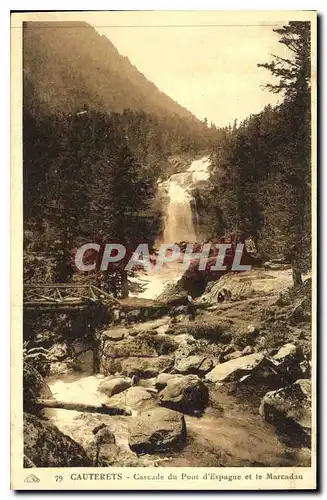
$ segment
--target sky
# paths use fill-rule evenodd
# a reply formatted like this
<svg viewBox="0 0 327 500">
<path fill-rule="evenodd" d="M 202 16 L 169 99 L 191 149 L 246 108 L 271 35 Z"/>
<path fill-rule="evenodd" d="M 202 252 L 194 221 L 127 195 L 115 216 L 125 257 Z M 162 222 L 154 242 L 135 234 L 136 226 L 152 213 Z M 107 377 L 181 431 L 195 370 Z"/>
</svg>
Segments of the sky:
<svg viewBox="0 0 327 500">
<path fill-rule="evenodd" d="M 257 67 L 257 63 L 270 62 L 272 53 L 290 58 L 289 50 L 279 42 L 279 36 L 272 29 L 287 24 L 289 19 L 295 20 L 305 15 L 299 11 L 226 11 L 126 11 L 128 12 L 57 13 L 33 15 L 33 20 L 73 20 L 84 21 L 95 27 L 97 31 L 110 39 L 121 54 L 128 57 L 132 64 L 161 90 L 202 120 L 206 117 L 209 123 L 213 122 L 218 126 L 225 126 L 237 119 L 239 121 L 251 114 L 260 112 L 266 104 L 275 104 L 282 99 L 280 95 L 273 94 L 262 88 L 267 83 L 276 83 L 268 71 Z"/>
<path fill-rule="evenodd" d="M 283 47 L 278 41 L 279 37 L 270 26 L 230 27 L 212 26 L 204 28 L 200 27 L 189 27 L 177 28 L 173 27 L 153 28 L 97 28 L 100 33 L 105 35 L 111 40 L 122 55 L 127 56 L 138 69 L 161 90 L 202 120 L 206 117 L 209 123 L 213 122 L 218 126 L 224 126 L 236 119 L 242 120 L 252 113 L 259 113 L 268 103 L 275 104 L 281 97 L 262 88 L 263 84 L 274 81 L 268 71 L 257 67 L 257 63 L 270 62 L 272 53 L 284 55 Z"/>
</svg>

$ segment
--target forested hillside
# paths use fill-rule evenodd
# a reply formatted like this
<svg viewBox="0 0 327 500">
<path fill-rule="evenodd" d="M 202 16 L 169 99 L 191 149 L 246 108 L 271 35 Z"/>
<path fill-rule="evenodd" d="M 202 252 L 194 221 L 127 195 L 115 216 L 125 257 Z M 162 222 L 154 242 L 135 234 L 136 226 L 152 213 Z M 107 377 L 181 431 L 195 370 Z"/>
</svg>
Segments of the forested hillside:
<svg viewBox="0 0 327 500">
<path fill-rule="evenodd" d="M 111 42 L 84 23 L 55 24 L 47 23 L 29 23 L 24 30 L 24 195 L 25 249 L 38 260 L 25 268 L 26 279 L 39 279 L 66 280 L 71 278 L 71 249 L 83 241 L 117 239 L 126 244 L 138 239 L 154 243 L 163 226 L 161 209 L 156 198 L 158 180 L 172 174 L 170 159 L 172 155 L 186 155 L 191 158 L 201 153 L 211 154 L 212 163 L 210 180 L 196 193 L 198 214 L 204 240 L 214 240 L 228 233 L 241 233 L 246 238 L 251 238 L 261 259 L 285 258 L 292 262 L 295 282 L 310 268 L 311 226 L 311 127 L 310 104 L 310 25 L 304 22 L 291 22 L 286 26 L 275 30 L 283 44 L 289 48 L 290 58 L 273 57 L 272 62 L 258 64 L 276 76 L 276 84 L 267 86 L 267 91 L 281 93 L 281 102 L 277 107 L 267 106 L 260 114 L 252 115 L 242 122 L 220 128 L 198 121 L 187 111 L 162 93 L 119 54 Z M 50 253 L 54 270 L 43 269 L 40 263 L 40 252 Z M 36 268 L 42 268 L 41 275 L 34 277 Z M 49 257 L 43 261 L 49 266 Z"/>
<path fill-rule="evenodd" d="M 159 116 L 175 115 L 189 120 L 197 126 L 199 122 L 191 113 L 162 92 L 130 63 L 128 58 L 121 55 L 108 38 L 97 33 L 95 29 L 86 23 L 80 22 L 29 22 L 24 24 L 23 39 L 24 76 L 24 105 L 30 109 L 38 109 L 45 112 L 76 112 L 83 108 L 85 102 L 92 109 L 104 112 L 122 112 L 126 109 L 139 110 L 157 114 Z"/>
<path fill-rule="evenodd" d="M 258 63 L 277 77 L 276 85 L 267 85 L 267 90 L 281 94 L 281 104 L 275 107 L 267 106 L 261 113 L 251 116 L 242 122 L 219 132 L 212 156 L 213 160 L 210 186 L 202 193 L 202 208 L 205 227 L 204 232 L 211 238 L 232 231 L 238 231 L 253 239 L 262 257 L 267 258 L 276 257 L 289 259 L 297 270 L 298 280 L 300 271 L 304 272 L 311 267 L 310 255 L 311 245 L 311 108 L 310 26 L 307 22 L 291 22 L 286 27 L 274 30 L 280 37 L 280 42 L 288 47 L 290 55 L 289 59 L 273 58 L 271 63 Z"/>
</svg>

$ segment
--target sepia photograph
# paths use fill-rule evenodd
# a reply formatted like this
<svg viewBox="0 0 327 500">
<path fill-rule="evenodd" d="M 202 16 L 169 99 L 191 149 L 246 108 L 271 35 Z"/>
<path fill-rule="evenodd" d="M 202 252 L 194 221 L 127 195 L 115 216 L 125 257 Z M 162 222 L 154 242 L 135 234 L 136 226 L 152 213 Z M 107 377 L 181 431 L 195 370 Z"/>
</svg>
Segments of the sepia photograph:
<svg viewBox="0 0 327 500">
<path fill-rule="evenodd" d="M 311 489 L 315 488 L 316 440 L 316 11 L 209 12 L 167 11 L 67 12 L 12 13 L 12 172 L 13 238 L 18 242 L 12 292 L 12 397 L 12 476 L 19 489 L 81 488 L 116 489 Z M 46 473 L 58 469 L 46 486 Z"/>
</svg>

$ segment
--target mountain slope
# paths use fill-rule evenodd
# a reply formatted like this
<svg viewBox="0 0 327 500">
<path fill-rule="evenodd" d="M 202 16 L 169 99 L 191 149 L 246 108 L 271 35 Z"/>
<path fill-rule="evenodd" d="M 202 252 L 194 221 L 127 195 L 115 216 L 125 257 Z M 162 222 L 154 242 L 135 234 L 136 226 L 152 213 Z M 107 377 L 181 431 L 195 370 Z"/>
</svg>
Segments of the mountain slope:
<svg viewBox="0 0 327 500">
<path fill-rule="evenodd" d="M 106 112 L 121 112 L 125 109 L 139 110 L 155 113 L 162 116 L 175 115 L 193 121 L 198 121 L 191 113 L 163 93 L 130 63 L 128 58 L 121 55 L 107 37 L 99 35 L 94 28 L 83 22 L 30 22 L 24 23 L 23 38 L 24 103 L 27 109 L 49 112 L 63 111 L 68 112 L 78 111 L 86 104 L 93 109 Z"/>
</svg>

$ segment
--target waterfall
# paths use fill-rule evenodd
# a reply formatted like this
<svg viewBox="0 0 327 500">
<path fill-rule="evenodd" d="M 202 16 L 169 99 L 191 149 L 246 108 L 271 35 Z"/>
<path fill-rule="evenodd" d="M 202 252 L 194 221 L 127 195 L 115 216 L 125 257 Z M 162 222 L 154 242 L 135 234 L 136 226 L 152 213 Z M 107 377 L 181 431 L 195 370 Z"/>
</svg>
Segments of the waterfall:
<svg viewBox="0 0 327 500">
<path fill-rule="evenodd" d="M 182 241 L 193 242 L 197 241 L 195 222 L 197 219 L 197 215 L 192 209 L 195 200 L 190 192 L 190 187 L 195 187 L 198 182 L 208 180 L 209 176 L 208 168 L 211 162 L 207 156 L 200 159 L 193 161 L 190 167 L 184 172 L 172 175 L 169 180 L 161 184 L 165 187 L 168 197 L 168 202 L 165 215 L 165 227 L 163 237 L 164 243 L 174 243 Z"/>
<path fill-rule="evenodd" d="M 184 187 L 173 180 L 170 179 L 168 189 L 168 194 L 169 200 L 165 219 L 164 240 L 165 243 L 173 243 L 181 241 L 196 242 L 196 235 L 193 220 L 193 216 L 191 204 L 193 198 Z"/>
</svg>

